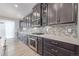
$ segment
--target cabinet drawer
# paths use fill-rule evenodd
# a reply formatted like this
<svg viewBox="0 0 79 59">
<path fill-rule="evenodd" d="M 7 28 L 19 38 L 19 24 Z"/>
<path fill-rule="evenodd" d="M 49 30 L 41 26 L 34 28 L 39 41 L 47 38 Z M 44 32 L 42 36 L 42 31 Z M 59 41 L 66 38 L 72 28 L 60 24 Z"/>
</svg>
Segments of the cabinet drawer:
<svg viewBox="0 0 79 59">
<path fill-rule="evenodd" d="M 51 52 L 44 51 L 43 56 L 56 56 L 50 53 Z"/>
<path fill-rule="evenodd" d="M 76 51 L 75 48 L 76 46 L 74 44 L 64 43 L 66 42 L 57 41 L 50 39 L 44 39 L 45 44 L 46 43 L 50 43 L 49 44 L 58 46 L 65 49 L 70 50 L 74 52 Z"/>
<path fill-rule="evenodd" d="M 74 52 L 61 48 L 54 45 L 48 44 L 47 43 L 43 45 L 45 46 L 44 49 L 44 50 L 50 52 L 50 53 L 55 55 L 58 56 L 74 56 L 75 55 Z"/>
<path fill-rule="evenodd" d="M 75 46 L 77 47 L 74 49 L 78 49 L 76 51 L 76 55 L 79 56 L 79 46 Z"/>
</svg>

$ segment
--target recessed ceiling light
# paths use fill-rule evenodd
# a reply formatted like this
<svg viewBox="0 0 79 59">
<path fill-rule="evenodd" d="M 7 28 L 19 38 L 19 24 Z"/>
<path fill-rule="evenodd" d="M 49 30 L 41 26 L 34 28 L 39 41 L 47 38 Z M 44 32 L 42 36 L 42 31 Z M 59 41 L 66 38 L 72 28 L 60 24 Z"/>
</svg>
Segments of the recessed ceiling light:
<svg viewBox="0 0 79 59">
<path fill-rule="evenodd" d="M 14 5 L 17 9 L 18 5 L 17 4 Z"/>
</svg>

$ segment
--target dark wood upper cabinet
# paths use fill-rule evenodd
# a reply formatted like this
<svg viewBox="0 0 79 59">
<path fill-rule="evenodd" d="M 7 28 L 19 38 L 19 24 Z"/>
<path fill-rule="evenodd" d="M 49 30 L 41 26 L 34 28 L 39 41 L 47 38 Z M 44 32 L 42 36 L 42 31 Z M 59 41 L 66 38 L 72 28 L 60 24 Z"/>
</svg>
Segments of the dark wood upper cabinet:
<svg viewBox="0 0 79 59">
<path fill-rule="evenodd" d="M 33 7 L 33 12 L 31 13 L 31 15 L 27 16 L 28 19 L 26 20 L 27 22 L 26 23 L 27 23 L 27 26 L 29 27 L 29 26 L 33 26 L 34 27 L 34 26 L 47 26 L 47 25 L 53 25 L 54 24 L 55 25 L 55 24 L 77 23 L 78 4 L 77 3 L 40 3 L 35 5 L 35 6 Z M 32 24 L 30 25 L 30 24 Z M 29 19 L 30 19 L 30 20 Z M 31 22 L 31 23 L 30 23 Z"/>
<path fill-rule="evenodd" d="M 26 19 L 27 27 L 29 27 L 29 16 L 26 16 Z"/>
<path fill-rule="evenodd" d="M 21 31 L 22 27 L 22 21 L 20 19 L 19 24 L 19 28 Z"/>
<path fill-rule="evenodd" d="M 48 3 L 48 25 L 53 24 L 57 24 L 61 23 L 59 24 L 66 23 L 76 23 L 77 19 L 77 15 L 78 5 L 74 3 Z"/>
<path fill-rule="evenodd" d="M 26 22 L 27 26 L 28 27 L 32 27 L 32 13 L 31 13 L 25 17 Z"/>
<path fill-rule="evenodd" d="M 37 15 L 36 14 L 37 11 L 36 10 L 38 9 L 34 8 L 33 9 L 32 20 L 33 22 L 35 20 Z"/>
<path fill-rule="evenodd" d="M 60 12 L 59 10 L 60 18 L 60 23 L 72 23 L 76 22 L 76 18 L 77 14 L 76 16 L 77 9 L 76 11 L 77 8 L 77 5 L 76 5 L 73 3 L 61 3 L 60 6 Z"/>
<path fill-rule="evenodd" d="M 37 4 L 36 9 L 36 17 L 37 19 L 40 18 L 41 12 L 41 4 Z"/>
<path fill-rule="evenodd" d="M 41 19 L 41 4 L 37 4 L 33 9 L 32 20 L 33 26 L 41 26 L 41 22 L 42 24 Z"/>
<path fill-rule="evenodd" d="M 53 24 L 57 24 L 57 9 L 59 8 L 58 4 L 54 3 L 49 3 L 48 6 L 48 25 Z"/>
<path fill-rule="evenodd" d="M 19 23 L 19 28 L 20 30 L 24 30 L 24 27 L 25 29 L 27 25 L 26 24 L 26 20 L 20 20 Z"/>
<path fill-rule="evenodd" d="M 29 20 L 29 27 L 32 27 L 32 12 L 31 14 L 30 12 L 28 20 L 29 18 L 28 22 Z"/>
<path fill-rule="evenodd" d="M 41 5 L 42 9 L 41 8 L 42 15 L 42 26 L 44 26 L 48 25 L 48 4 L 46 3 L 41 4 L 42 6 Z"/>
</svg>

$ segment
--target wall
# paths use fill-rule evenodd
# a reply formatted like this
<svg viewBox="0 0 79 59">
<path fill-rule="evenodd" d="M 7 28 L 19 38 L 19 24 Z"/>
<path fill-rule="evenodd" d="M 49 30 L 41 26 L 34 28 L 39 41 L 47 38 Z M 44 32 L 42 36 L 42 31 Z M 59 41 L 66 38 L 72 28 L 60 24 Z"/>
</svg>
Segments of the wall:
<svg viewBox="0 0 79 59">
<path fill-rule="evenodd" d="M 63 36 L 62 35 L 70 37 L 77 39 L 78 39 L 77 28 L 77 24 L 73 23 L 74 24 L 65 24 L 57 25 L 47 26 L 47 28 L 44 28 L 47 29 L 47 33 L 46 31 L 45 33 L 53 35 Z M 46 30 L 44 30 L 44 31 L 45 31 Z"/>
<path fill-rule="evenodd" d="M 15 23 L 15 38 L 17 38 L 17 33 L 19 30 L 19 20 L 16 20 Z"/>
<path fill-rule="evenodd" d="M 5 23 L 4 22 L 0 22 L 0 37 L 5 37 Z"/>
<path fill-rule="evenodd" d="M 15 22 L 10 20 L 2 19 L 0 19 L 0 22 L 3 22 L 4 24 L 5 25 L 0 25 L 1 30 L 0 33 L 1 31 L 0 35 L 2 35 L 4 39 L 5 38 L 14 38 L 15 36 Z"/>
<path fill-rule="evenodd" d="M 5 23 L 5 30 L 6 34 L 5 32 L 6 38 L 14 38 L 15 36 L 15 23 L 12 21 L 8 21 L 6 22 Z"/>
</svg>

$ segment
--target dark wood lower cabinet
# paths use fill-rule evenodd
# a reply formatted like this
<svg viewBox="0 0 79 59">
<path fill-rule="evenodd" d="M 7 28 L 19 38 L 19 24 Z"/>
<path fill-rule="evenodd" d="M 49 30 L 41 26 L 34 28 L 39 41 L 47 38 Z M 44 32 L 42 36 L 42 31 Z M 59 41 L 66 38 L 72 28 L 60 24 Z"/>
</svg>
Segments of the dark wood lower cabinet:
<svg viewBox="0 0 79 59">
<path fill-rule="evenodd" d="M 45 51 L 44 50 L 43 56 L 54 56 L 56 55 L 49 53 L 51 52 Z"/>
<path fill-rule="evenodd" d="M 64 42 L 58 41 L 57 41 L 50 39 L 43 38 L 43 56 L 78 56 L 79 54 L 79 46 L 77 45 L 72 44 Z"/>
<path fill-rule="evenodd" d="M 56 56 L 74 56 L 75 55 L 74 52 L 67 50 L 63 48 L 57 47 L 57 46 L 45 43 L 44 46 L 44 50 L 51 53 L 52 54 Z"/>
<path fill-rule="evenodd" d="M 44 38 L 45 43 L 48 44 L 46 43 L 53 45 L 66 49 L 74 52 L 76 51 L 75 47 L 76 49 L 76 45 L 64 42 L 58 41 L 52 39 L 48 39 Z"/>
<path fill-rule="evenodd" d="M 79 56 L 79 45 L 72 44 L 68 43 L 55 40 L 51 39 L 44 38 L 40 37 L 37 37 L 37 53 L 42 56 Z M 21 35 L 19 37 L 22 42 L 26 44 L 28 43 L 28 39 L 29 39 L 28 35 L 23 35 L 25 36 Z"/>
<path fill-rule="evenodd" d="M 24 34 L 20 34 L 19 32 L 18 37 L 18 39 L 23 42 L 23 43 L 27 45 L 28 43 L 28 35 Z"/>
<path fill-rule="evenodd" d="M 42 38 L 38 37 L 37 42 L 38 42 L 37 47 L 37 53 L 41 55 L 43 55 L 43 47 L 42 42 L 43 44 Z"/>
<path fill-rule="evenodd" d="M 23 43 L 27 45 L 28 41 L 27 35 L 24 35 L 23 38 Z"/>
</svg>

